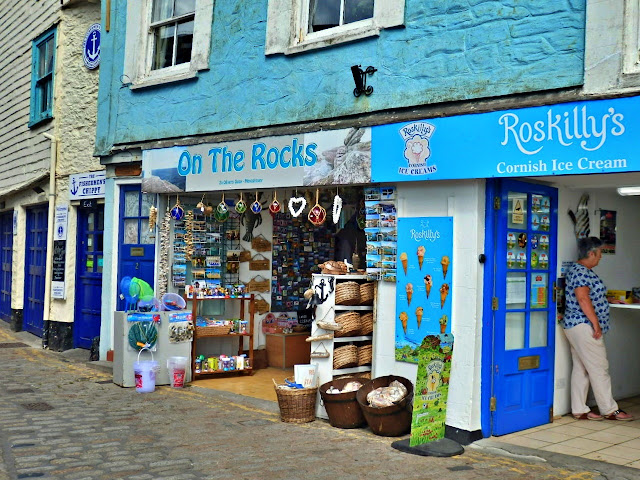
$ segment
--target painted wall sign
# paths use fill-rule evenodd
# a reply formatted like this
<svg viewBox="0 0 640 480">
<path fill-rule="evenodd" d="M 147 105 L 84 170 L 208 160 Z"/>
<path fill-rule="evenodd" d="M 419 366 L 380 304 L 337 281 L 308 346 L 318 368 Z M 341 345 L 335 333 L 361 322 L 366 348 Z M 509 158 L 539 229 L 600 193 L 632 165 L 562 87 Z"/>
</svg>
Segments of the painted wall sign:
<svg viewBox="0 0 640 480">
<path fill-rule="evenodd" d="M 85 66 L 89 69 L 94 69 L 98 67 L 100 62 L 101 25 L 97 23 L 90 26 L 85 36 L 83 43 L 83 59 Z"/>
<path fill-rule="evenodd" d="M 640 96 L 617 99 L 577 102 L 478 114 L 473 114 L 372 127 L 372 182 L 381 182 L 475 178 L 562 175 L 640 171 Z"/>
<path fill-rule="evenodd" d="M 151 193 L 165 193 L 199 191 L 219 191 L 241 189 L 323 185 L 369 183 L 371 178 L 371 128 L 353 128 L 290 136 L 269 137 L 253 140 L 246 140 L 216 144 L 205 144 L 143 151 L 143 173 L 142 190 Z"/>
<path fill-rule="evenodd" d="M 104 171 L 94 172 L 70 175 L 70 185 L 69 189 L 70 195 L 70 200 L 78 200 L 86 198 L 104 198 L 105 196 L 106 175 Z"/>
<path fill-rule="evenodd" d="M 52 266 L 52 298 L 63 299 L 65 298 L 65 279 L 66 257 L 66 240 L 54 240 Z"/>
</svg>

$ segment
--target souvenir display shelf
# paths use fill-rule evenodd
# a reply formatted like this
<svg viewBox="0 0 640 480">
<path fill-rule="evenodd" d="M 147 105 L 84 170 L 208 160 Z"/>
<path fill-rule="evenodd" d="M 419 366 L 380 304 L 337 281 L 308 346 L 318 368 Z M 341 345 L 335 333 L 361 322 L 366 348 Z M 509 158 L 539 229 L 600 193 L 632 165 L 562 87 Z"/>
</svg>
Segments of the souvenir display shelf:
<svg viewBox="0 0 640 480">
<path fill-rule="evenodd" d="M 327 295 L 325 301 L 317 307 L 311 335 L 315 336 L 330 332 L 319 327 L 316 322 L 321 321 L 335 322 L 335 316 L 351 311 L 356 311 L 362 314 L 369 312 L 374 312 L 374 332 L 375 330 L 375 314 L 373 305 L 368 306 L 358 305 L 352 306 L 335 304 L 335 289 L 340 282 L 354 282 L 361 284 L 372 281 L 365 275 L 341 275 L 313 274 L 312 284 L 315 292 L 322 296 Z M 358 373 L 367 372 L 374 372 L 373 355 L 371 364 L 338 369 L 334 369 L 334 352 L 336 348 L 351 344 L 373 343 L 373 333 L 369 335 L 359 335 L 344 337 L 335 337 L 329 340 L 311 341 L 311 352 L 326 351 L 330 354 L 325 358 L 314 357 L 312 352 L 311 363 L 317 363 L 318 386 L 330 381 L 335 377 L 352 374 L 356 377 Z M 317 416 L 321 418 L 328 418 L 322 402 L 317 400 Z M 324 279 L 324 292 L 319 288 Z M 334 289 L 330 288 L 333 282 Z M 375 297 L 373 302 L 375 306 Z"/>
<path fill-rule="evenodd" d="M 246 333 L 206 334 L 199 334 L 197 327 L 192 340 L 192 378 L 196 379 L 201 376 L 205 376 L 225 374 L 253 374 L 254 357 L 253 353 L 254 335 L 253 329 L 255 312 L 254 295 L 247 295 L 242 297 L 195 298 L 186 300 L 192 302 L 192 315 L 194 322 L 197 317 L 199 307 L 206 302 L 217 301 L 233 302 L 235 301 L 240 302 L 240 319 L 248 321 L 248 328 Z M 239 343 L 238 348 L 238 355 L 246 354 L 249 361 L 249 368 L 245 368 L 240 370 L 219 370 L 211 372 L 202 372 L 196 373 L 195 363 L 198 355 L 203 352 L 198 352 L 198 339 L 215 337 L 220 338 L 237 338 Z M 244 350 L 244 339 L 248 337 L 248 350 Z"/>
</svg>

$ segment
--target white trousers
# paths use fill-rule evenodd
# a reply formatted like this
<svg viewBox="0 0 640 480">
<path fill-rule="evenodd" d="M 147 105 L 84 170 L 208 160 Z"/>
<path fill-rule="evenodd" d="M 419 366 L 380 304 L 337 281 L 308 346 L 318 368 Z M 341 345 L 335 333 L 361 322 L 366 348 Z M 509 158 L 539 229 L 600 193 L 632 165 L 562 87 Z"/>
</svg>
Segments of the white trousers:
<svg viewBox="0 0 640 480">
<path fill-rule="evenodd" d="M 582 324 L 563 330 L 570 344 L 573 363 L 571 382 L 571 402 L 572 414 L 577 415 L 589 412 L 590 408 L 585 404 L 590 384 L 601 415 L 608 415 L 618 410 L 618 406 L 613 398 L 611 388 L 611 380 L 609 374 L 609 365 L 603 337 L 596 340 L 593 336 L 593 330 L 590 324 Z"/>
</svg>

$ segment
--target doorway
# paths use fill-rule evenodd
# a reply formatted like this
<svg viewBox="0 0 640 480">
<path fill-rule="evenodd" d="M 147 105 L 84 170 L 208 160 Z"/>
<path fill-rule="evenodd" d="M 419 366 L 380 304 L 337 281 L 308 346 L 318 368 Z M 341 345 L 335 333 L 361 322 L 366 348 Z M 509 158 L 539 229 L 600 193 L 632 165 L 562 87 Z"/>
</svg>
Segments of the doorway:
<svg viewBox="0 0 640 480">
<path fill-rule="evenodd" d="M 13 212 L 11 211 L 0 214 L 0 319 L 10 323 L 11 317 L 11 300 L 12 278 L 12 261 L 13 239 Z"/>
<path fill-rule="evenodd" d="M 26 234 L 25 257 L 24 314 L 24 329 L 29 332 L 40 337 L 43 337 L 46 257 L 47 253 L 47 236 L 48 206 L 37 206 L 26 209 Z"/>
</svg>

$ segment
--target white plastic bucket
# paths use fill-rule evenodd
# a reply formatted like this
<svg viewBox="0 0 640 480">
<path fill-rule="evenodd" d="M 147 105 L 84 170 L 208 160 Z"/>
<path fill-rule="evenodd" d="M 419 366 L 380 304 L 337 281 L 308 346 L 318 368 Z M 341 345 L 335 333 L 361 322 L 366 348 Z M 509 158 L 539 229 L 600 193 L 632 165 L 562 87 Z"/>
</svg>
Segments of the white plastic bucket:
<svg viewBox="0 0 640 480">
<path fill-rule="evenodd" d="M 156 374 L 158 367 L 158 362 L 153 360 L 153 353 L 148 348 L 142 348 L 138 354 L 138 361 L 133 363 L 136 388 L 137 393 L 147 393 L 154 392 L 155 388 Z M 152 359 L 151 361 L 140 361 L 140 354 L 145 350 L 151 353 Z"/>
<path fill-rule="evenodd" d="M 167 366 L 170 382 L 171 387 L 176 388 L 182 388 L 184 385 L 186 375 L 187 361 L 187 357 L 176 356 L 167 358 Z"/>
</svg>

